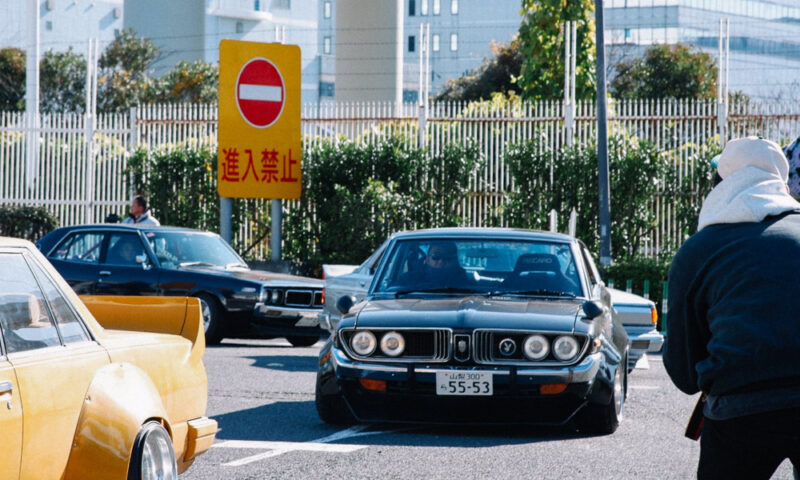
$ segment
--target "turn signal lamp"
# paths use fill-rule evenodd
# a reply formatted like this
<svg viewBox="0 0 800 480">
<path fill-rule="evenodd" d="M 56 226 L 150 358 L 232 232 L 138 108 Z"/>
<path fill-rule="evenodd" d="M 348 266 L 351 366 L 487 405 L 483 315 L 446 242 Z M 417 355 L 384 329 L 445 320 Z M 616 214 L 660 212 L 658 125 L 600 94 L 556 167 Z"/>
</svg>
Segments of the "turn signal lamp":
<svg viewBox="0 0 800 480">
<path fill-rule="evenodd" d="M 651 321 L 653 325 L 657 325 L 658 320 L 658 316 L 657 311 L 655 307 L 652 307 L 651 310 Z"/>
<path fill-rule="evenodd" d="M 321 291 L 321 304 L 324 305 L 325 303 L 325 291 L 324 287 Z"/>
<path fill-rule="evenodd" d="M 385 392 L 386 390 L 386 381 L 382 380 L 376 380 L 364 378 L 360 378 L 359 382 L 366 390 Z"/>
<path fill-rule="evenodd" d="M 559 394 L 566 390 L 568 384 L 562 383 L 557 384 L 544 384 L 540 386 L 540 393 L 543 395 L 550 395 Z"/>
</svg>

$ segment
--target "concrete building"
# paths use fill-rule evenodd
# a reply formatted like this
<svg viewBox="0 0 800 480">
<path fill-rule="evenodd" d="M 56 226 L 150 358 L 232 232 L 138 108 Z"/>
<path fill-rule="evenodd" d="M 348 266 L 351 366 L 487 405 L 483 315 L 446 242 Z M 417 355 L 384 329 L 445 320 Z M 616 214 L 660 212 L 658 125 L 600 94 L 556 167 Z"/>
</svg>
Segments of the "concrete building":
<svg viewBox="0 0 800 480">
<path fill-rule="evenodd" d="M 40 54 L 50 50 L 65 51 L 70 47 L 78 53 L 85 55 L 87 51 L 89 38 L 99 38 L 101 47 L 111 42 L 115 34 L 122 30 L 123 0 L 36 0 L 40 8 Z M 29 0 L 2 0 L 0 4 L 0 48 L 9 47 L 26 49 L 26 14 Z"/>
<path fill-rule="evenodd" d="M 800 29 L 800 3 L 796 0 L 605 0 L 606 40 L 610 63 L 641 54 L 650 45 L 657 43 L 684 43 L 694 45 L 706 51 L 716 58 L 718 54 L 719 20 L 725 18 L 730 19 L 730 63 L 729 90 L 743 92 L 755 99 L 781 98 L 796 99 L 800 94 Z"/>
<path fill-rule="evenodd" d="M 202 60 L 211 63 L 217 63 L 219 58 L 219 42 L 223 39 L 231 39 L 262 42 L 277 42 L 300 45 L 302 55 L 302 102 L 317 102 L 319 98 L 320 82 L 320 64 L 317 25 L 321 11 L 320 0 L 127 0 L 124 9 L 124 27 L 136 30 L 138 34 L 149 38 L 160 48 L 161 56 L 155 64 L 155 73 L 160 76 L 181 60 L 191 61 Z"/>
<path fill-rule="evenodd" d="M 491 42 L 509 43 L 520 26 L 521 0 L 497 0 L 490 2 L 482 0 L 399 0 L 400 13 L 396 13 L 398 5 L 396 0 L 376 2 L 372 5 L 356 0 L 322 0 L 324 14 L 327 3 L 332 5 L 336 18 L 321 18 L 319 38 L 325 91 L 334 90 L 336 100 L 368 100 L 377 98 L 364 89 L 358 94 L 350 81 L 355 78 L 369 86 L 386 81 L 387 67 L 401 54 L 403 62 L 402 92 L 404 102 L 417 102 L 419 87 L 419 57 L 421 53 L 420 24 L 429 24 L 431 47 L 430 60 L 431 94 L 435 95 L 449 78 L 456 78 L 477 67 L 489 56 Z M 403 34 L 400 38 L 402 53 L 396 54 L 389 51 L 396 46 L 388 44 L 401 29 Z M 336 71 L 326 69 L 326 55 L 336 56 Z M 371 32 L 370 18 L 379 18 L 382 23 Z M 342 63 L 339 57 L 343 54 L 348 57 L 357 57 L 358 61 Z M 381 99 L 393 102 L 394 96 L 383 95 Z M 393 15 L 398 15 L 399 26 L 395 26 Z"/>
</svg>

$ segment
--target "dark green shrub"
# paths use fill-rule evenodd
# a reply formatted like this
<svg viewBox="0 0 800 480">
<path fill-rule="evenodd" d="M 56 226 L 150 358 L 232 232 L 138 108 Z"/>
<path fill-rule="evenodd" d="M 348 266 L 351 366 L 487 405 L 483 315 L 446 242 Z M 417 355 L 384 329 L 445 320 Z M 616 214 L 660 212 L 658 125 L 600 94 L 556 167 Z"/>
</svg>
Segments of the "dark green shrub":
<svg viewBox="0 0 800 480">
<path fill-rule="evenodd" d="M 34 242 L 50 231 L 58 227 L 58 220 L 50 211 L 43 207 L 22 206 L 0 205 L 0 236 L 16 237 L 26 239 Z"/>
</svg>

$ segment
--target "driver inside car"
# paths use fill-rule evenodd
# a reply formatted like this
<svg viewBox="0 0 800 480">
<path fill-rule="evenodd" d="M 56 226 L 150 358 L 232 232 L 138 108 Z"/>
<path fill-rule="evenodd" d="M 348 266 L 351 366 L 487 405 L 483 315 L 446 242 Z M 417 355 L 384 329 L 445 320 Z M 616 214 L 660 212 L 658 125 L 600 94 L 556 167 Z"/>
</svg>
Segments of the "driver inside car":
<svg viewBox="0 0 800 480">
<path fill-rule="evenodd" d="M 451 286 L 457 286 L 474 283 L 474 278 L 458 263 L 458 251 L 455 243 L 446 241 L 432 243 L 429 247 L 424 263 L 422 271 L 421 280 L 430 283 L 439 284 L 444 287 Z"/>
</svg>

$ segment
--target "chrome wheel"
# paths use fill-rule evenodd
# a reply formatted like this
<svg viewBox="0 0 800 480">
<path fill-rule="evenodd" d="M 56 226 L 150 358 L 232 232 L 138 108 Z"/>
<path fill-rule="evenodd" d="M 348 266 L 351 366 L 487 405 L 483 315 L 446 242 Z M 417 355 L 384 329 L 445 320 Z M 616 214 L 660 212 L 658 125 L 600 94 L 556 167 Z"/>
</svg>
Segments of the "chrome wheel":
<svg viewBox="0 0 800 480">
<path fill-rule="evenodd" d="M 136 438 L 131 459 L 128 480 L 178 480 L 178 471 L 176 458 L 171 438 L 166 430 L 160 423 L 152 421 L 143 425 Z"/>
<path fill-rule="evenodd" d="M 211 308 L 206 300 L 202 298 L 199 298 L 201 305 L 201 311 L 203 320 L 203 324 L 204 332 L 208 332 L 208 330 L 212 320 L 212 313 Z"/>
</svg>

